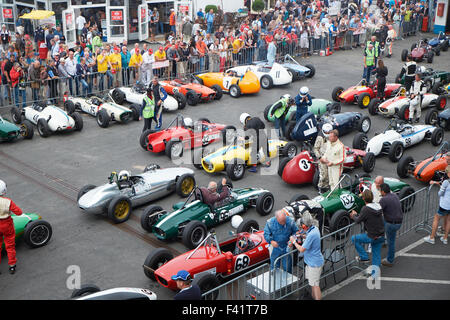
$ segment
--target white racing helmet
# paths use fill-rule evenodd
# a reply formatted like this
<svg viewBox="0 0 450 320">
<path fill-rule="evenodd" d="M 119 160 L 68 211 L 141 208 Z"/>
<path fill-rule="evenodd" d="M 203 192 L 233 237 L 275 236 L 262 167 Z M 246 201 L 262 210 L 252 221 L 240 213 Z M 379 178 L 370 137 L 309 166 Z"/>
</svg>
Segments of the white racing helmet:
<svg viewBox="0 0 450 320">
<path fill-rule="evenodd" d="M 301 87 L 299 93 L 301 97 L 302 97 L 306 96 L 309 92 L 309 88 L 305 86 L 303 87 Z"/>
<path fill-rule="evenodd" d="M 249 115 L 251 114 L 246 113 L 242 113 L 240 116 L 240 118 L 239 118 L 241 123 L 244 125 L 245 125 L 247 119 L 252 117 Z"/>
<path fill-rule="evenodd" d="M 184 126 L 189 127 L 193 126 L 193 120 L 190 118 L 184 118 Z"/>
<path fill-rule="evenodd" d="M 6 183 L 2 180 L 0 180 L 0 196 L 5 196 L 7 192 L 7 187 Z"/>
<path fill-rule="evenodd" d="M 118 179 L 121 181 L 125 181 L 129 180 L 130 176 L 131 175 L 129 171 L 123 170 L 119 172 Z"/>
<path fill-rule="evenodd" d="M 328 137 L 329 133 L 333 130 L 333 126 L 329 123 L 325 123 L 322 127 L 322 132 L 324 135 L 324 136 Z"/>
<path fill-rule="evenodd" d="M 231 224 L 233 228 L 237 229 L 241 223 L 242 223 L 243 219 L 240 215 L 234 215 L 231 220 Z"/>
<path fill-rule="evenodd" d="M 287 100 L 291 99 L 291 95 L 289 94 L 284 94 L 284 95 L 280 97 L 283 99 L 287 99 Z"/>
</svg>

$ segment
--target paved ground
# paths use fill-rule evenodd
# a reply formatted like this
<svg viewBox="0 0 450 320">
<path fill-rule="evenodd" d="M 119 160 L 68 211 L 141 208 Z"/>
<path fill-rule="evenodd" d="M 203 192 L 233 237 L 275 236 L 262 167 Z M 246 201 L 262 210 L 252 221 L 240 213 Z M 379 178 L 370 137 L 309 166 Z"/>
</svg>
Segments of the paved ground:
<svg viewBox="0 0 450 320">
<path fill-rule="evenodd" d="M 8 183 L 8 194 L 27 212 L 38 212 L 53 225 L 53 239 L 46 247 L 31 251 L 23 242 L 18 244 L 18 273 L 13 276 L 8 275 L 6 260 L 0 266 L 0 299 L 64 299 L 72 293 L 66 286 L 68 266 L 80 266 L 82 283 L 94 283 L 103 288 L 123 286 L 144 287 L 155 291 L 160 299 L 171 299 L 173 293 L 149 281 L 145 276 L 141 267 L 147 254 L 156 246 L 167 246 L 175 251 L 182 252 L 186 250 L 180 242 L 163 243 L 141 229 L 139 220 L 143 207 L 135 210 L 131 219 L 123 225 L 112 225 L 105 217 L 83 214 L 76 205 L 76 193 L 85 184 L 104 184 L 111 171 L 124 169 L 139 172 L 150 163 L 156 163 L 164 167 L 171 165 L 164 155 L 153 155 L 143 151 L 137 143 L 143 123 L 131 123 L 127 125 L 112 124 L 108 129 L 100 129 L 93 118 L 83 114 L 84 128 L 81 133 L 58 134 L 46 139 L 37 136 L 31 141 L 22 141 L 12 144 L 2 144 L 0 148 L 0 177 Z M 330 99 L 332 88 L 338 85 L 345 87 L 356 84 L 362 77 L 362 53 L 358 50 L 339 52 L 330 57 L 314 57 L 301 62 L 315 64 L 317 70 L 314 78 L 250 96 L 244 96 L 236 100 L 226 96 L 220 101 L 194 107 L 187 106 L 182 113 L 195 119 L 206 117 L 213 121 L 239 126 L 239 114 L 245 111 L 262 118 L 264 107 L 285 93 L 296 94 L 301 86 L 307 85 L 314 96 Z M 316 195 L 316 191 L 310 186 L 296 187 L 285 184 L 277 175 L 267 176 L 247 172 L 243 180 L 236 182 L 235 186 L 260 186 L 272 191 L 276 201 L 276 208 L 280 207 L 296 193 L 304 193 L 310 196 Z M 448 260 L 439 259 L 437 263 L 429 263 L 419 268 L 410 267 L 411 262 L 429 260 L 404 256 L 400 258 L 397 266 L 385 276 L 398 277 L 404 270 L 406 276 L 424 279 L 448 280 Z M 389 71 L 389 80 L 393 80 L 401 68 L 400 53 L 402 48 L 409 48 L 418 37 L 395 43 L 394 57 L 385 60 Z M 437 286 L 437 294 L 424 293 L 425 284 L 413 284 L 407 292 L 413 297 L 413 292 L 417 293 L 416 298 L 435 298 L 448 296 L 448 287 L 427 283 L 426 288 Z M 365 290 L 365 286 L 358 285 L 359 279 L 349 286 L 329 295 L 328 299 L 348 299 L 362 297 L 359 293 Z M 385 157 L 378 159 L 373 175 L 381 174 L 396 177 L 395 166 Z M 437 148 L 426 142 L 406 152 L 419 159 L 433 153 Z M 432 67 L 436 69 L 449 69 L 448 52 L 440 57 L 436 57 Z M 373 116 L 371 134 L 383 130 L 386 125 L 385 119 Z M 220 176 L 211 176 L 197 170 L 196 177 L 198 184 L 205 185 L 212 179 L 218 180 Z M 216 228 L 219 238 L 225 238 L 231 229 L 231 223 L 226 223 Z M 180 199 L 174 195 L 157 202 L 164 208 L 169 208 Z M 245 216 L 256 219 L 262 227 L 268 217 L 261 217 L 251 209 Z M 358 106 L 344 106 L 344 111 L 359 111 Z M 352 134 L 342 138 L 344 143 L 351 146 Z M 397 288 L 400 283 L 394 282 L 383 283 L 383 288 L 390 286 Z M 403 298 L 394 289 L 390 289 L 391 298 Z M 410 183 L 417 189 L 423 186 L 410 178 Z M 403 247 L 415 241 L 420 236 L 414 235 L 411 240 L 404 243 Z M 173 118 L 175 114 L 164 114 L 165 122 Z M 435 266 L 447 263 L 446 269 Z M 421 249 L 423 244 L 410 252 Z"/>
</svg>

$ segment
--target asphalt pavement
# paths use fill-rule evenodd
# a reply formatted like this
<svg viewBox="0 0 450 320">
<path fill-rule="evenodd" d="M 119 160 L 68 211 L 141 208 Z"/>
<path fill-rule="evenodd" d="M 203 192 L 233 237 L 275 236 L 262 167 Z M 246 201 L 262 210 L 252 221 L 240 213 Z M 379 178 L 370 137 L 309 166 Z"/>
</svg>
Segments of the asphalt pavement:
<svg viewBox="0 0 450 320">
<path fill-rule="evenodd" d="M 37 249 L 29 249 L 22 241 L 17 244 L 18 265 L 16 275 L 8 275 L 6 257 L 3 253 L 0 268 L 0 299 L 65 299 L 71 295 L 72 270 L 79 268 L 82 283 L 93 283 L 104 289 L 115 287 L 137 287 L 148 288 L 156 293 L 159 299 L 171 299 L 174 293 L 149 280 L 143 273 L 142 265 L 148 253 L 156 247 L 165 246 L 177 253 L 185 252 L 186 248 L 179 241 L 161 242 L 141 228 L 139 220 L 144 207 L 135 209 L 130 220 L 120 225 L 114 225 L 106 217 L 83 213 L 77 206 L 76 197 L 78 190 L 86 184 L 104 184 L 112 171 L 129 170 L 133 173 L 139 173 L 151 162 L 167 168 L 172 165 L 165 155 L 157 155 L 146 152 L 139 146 L 138 140 L 144 123 L 132 122 L 126 125 L 114 124 L 105 129 L 100 128 L 93 117 L 83 114 L 84 127 L 82 132 L 56 134 L 48 138 L 42 138 L 36 133 L 34 139 L 0 145 L 0 178 L 8 183 L 8 195 L 26 212 L 36 212 L 53 225 L 53 238 L 47 246 Z M 331 90 L 336 86 L 348 87 L 361 81 L 363 69 L 363 51 L 359 48 L 351 51 L 338 51 L 330 57 L 314 57 L 300 60 L 302 64 L 311 63 L 316 66 L 316 75 L 312 78 L 235 99 L 225 95 L 221 100 L 186 108 L 179 112 L 195 120 L 204 116 L 214 122 L 234 125 L 240 129 L 239 116 L 243 111 L 262 118 L 264 108 L 285 93 L 296 95 L 301 86 L 308 86 L 313 97 L 331 99 Z M 287 185 L 275 173 L 263 176 L 260 169 L 257 173 L 246 172 L 244 179 L 233 183 L 237 187 L 264 187 L 275 195 L 275 209 L 280 208 L 295 194 L 302 193 L 312 197 L 318 194 L 311 185 L 299 187 Z M 428 263 L 418 268 L 412 267 L 410 261 L 418 257 L 404 256 L 388 276 L 394 278 L 406 271 L 412 277 L 427 279 L 439 263 Z M 388 82 L 392 82 L 401 68 L 400 52 L 421 37 L 417 36 L 394 43 L 394 56 L 384 59 L 389 71 Z M 432 299 L 448 297 L 449 285 L 414 283 L 410 289 L 421 293 L 423 297 Z M 366 287 L 357 283 L 363 280 L 356 280 L 350 284 L 328 295 L 327 299 L 357 299 Z M 406 154 L 420 160 L 438 150 L 427 141 L 419 145 L 407 150 Z M 395 165 L 385 157 L 379 157 L 373 175 L 396 176 Z M 422 63 L 435 69 L 450 70 L 449 53 L 443 53 L 430 64 Z M 224 174 L 210 175 L 196 169 L 195 176 L 198 185 L 205 186 L 211 180 L 218 180 Z M 374 115 L 369 136 L 381 131 L 387 126 L 387 119 Z M 180 201 L 179 196 L 173 195 L 156 202 L 166 209 L 170 209 L 174 203 Z M 227 238 L 232 225 L 228 222 L 215 228 L 219 239 Z M 393 299 L 402 299 L 402 295 L 396 293 L 398 282 L 390 281 L 385 284 Z M 267 218 L 259 216 L 253 208 L 243 217 L 256 219 L 262 229 Z M 400 243 L 399 248 L 405 247 L 424 236 L 413 232 L 410 240 Z M 343 105 L 342 111 L 362 111 L 355 105 Z M 353 133 L 340 138 L 346 145 L 351 146 Z M 438 286 L 440 291 L 433 295 L 424 293 L 431 286 Z M 176 112 L 163 114 L 165 125 L 175 116 Z M 424 186 L 409 177 L 408 182 L 417 190 Z M 449 280 L 448 276 L 437 276 L 433 279 Z M 419 245 L 413 250 L 420 250 L 426 245 Z M 8 113 L 6 109 L 0 109 L 1 114 Z M 448 260 L 440 259 L 445 262 L 448 270 Z M 354 173 L 362 173 L 361 168 Z"/>
</svg>

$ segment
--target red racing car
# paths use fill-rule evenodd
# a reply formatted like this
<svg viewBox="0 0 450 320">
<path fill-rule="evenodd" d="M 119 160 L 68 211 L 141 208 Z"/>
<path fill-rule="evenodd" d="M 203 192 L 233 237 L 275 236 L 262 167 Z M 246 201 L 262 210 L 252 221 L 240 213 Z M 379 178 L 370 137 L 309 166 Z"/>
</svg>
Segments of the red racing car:
<svg viewBox="0 0 450 320">
<path fill-rule="evenodd" d="M 186 82 L 182 80 L 178 79 L 173 79 L 175 80 L 161 81 L 159 82 L 161 86 L 165 89 L 168 94 L 173 95 L 178 92 L 184 95 L 186 98 L 187 103 L 191 106 L 197 105 L 200 101 L 205 102 L 216 100 L 220 100 L 223 94 L 222 89 L 217 85 L 215 85 L 210 88 L 203 85 L 194 83 Z"/>
<path fill-rule="evenodd" d="M 253 231 L 259 228 L 258 223 L 254 220 L 244 220 L 237 229 L 236 235 L 226 241 L 219 243 L 214 233 L 210 233 L 196 249 L 189 251 L 174 258 L 172 254 L 169 250 L 163 248 L 159 248 L 151 252 L 147 257 L 143 266 L 145 275 L 152 280 L 156 281 L 163 286 L 172 290 L 176 290 L 177 286 L 175 281 L 170 278 L 180 270 L 185 270 L 189 272 L 194 281 L 204 293 L 220 285 L 220 283 L 226 281 L 235 276 L 258 266 L 266 262 L 270 257 L 268 248 L 269 244 L 264 240 L 263 231 Z M 217 291 L 213 298 L 217 298 Z"/>
<path fill-rule="evenodd" d="M 332 92 L 332 99 L 337 102 L 345 103 L 350 104 L 357 103 L 360 108 L 367 108 L 371 100 L 377 96 L 377 86 L 376 81 L 367 85 L 365 79 L 363 79 L 356 85 L 351 87 L 346 90 L 342 87 L 339 86 L 334 88 Z M 396 95 L 400 88 L 402 84 L 392 83 L 387 83 L 385 89 L 385 97 L 387 98 Z"/>
<path fill-rule="evenodd" d="M 170 123 L 165 130 L 157 131 L 151 129 L 143 132 L 140 137 L 140 144 L 142 148 L 154 153 L 164 152 L 170 158 L 181 158 L 185 149 L 191 149 L 200 148 L 222 139 L 224 143 L 231 140 L 231 136 L 235 134 L 236 128 L 233 126 L 228 126 L 221 124 L 211 123 L 207 118 L 201 118 L 194 123 L 190 118 L 185 118 L 179 113 Z"/>
<path fill-rule="evenodd" d="M 285 183 L 297 185 L 312 183 L 314 187 L 318 188 L 319 176 L 319 171 L 317 167 L 317 162 L 312 152 L 305 150 L 292 159 L 283 159 L 280 163 L 278 173 Z M 367 153 L 361 150 L 345 147 L 346 151 L 344 163 L 344 170 L 350 170 L 362 166 L 363 170 L 368 173 L 372 172 L 375 166 L 376 158 L 374 154 L 370 152 Z"/>
</svg>

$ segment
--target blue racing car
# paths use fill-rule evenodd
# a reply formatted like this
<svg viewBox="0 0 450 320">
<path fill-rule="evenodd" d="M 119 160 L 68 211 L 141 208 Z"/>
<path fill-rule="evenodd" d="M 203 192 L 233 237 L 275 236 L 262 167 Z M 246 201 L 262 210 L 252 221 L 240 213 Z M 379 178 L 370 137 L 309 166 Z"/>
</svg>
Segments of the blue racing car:
<svg viewBox="0 0 450 320">
<path fill-rule="evenodd" d="M 431 47 L 435 48 L 439 48 L 440 51 L 447 51 L 449 46 L 450 37 L 446 36 L 447 35 L 443 32 L 440 32 L 438 36 L 429 40 L 428 43 Z"/>
<path fill-rule="evenodd" d="M 315 68 L 314 66 L 310 64 L 306 64 L 305 66 L 302 65 L 289 55 L 286 55 L 283 61 L 279 62 L 282 66 L 288 70 L 292 75 L 292 82 L 306 78 L 312 78 L 315 74 Z M 264 65 L 268 62 L 266 61 L 257 61 L 253 63 L 256 65 Z"/>
</svg>

